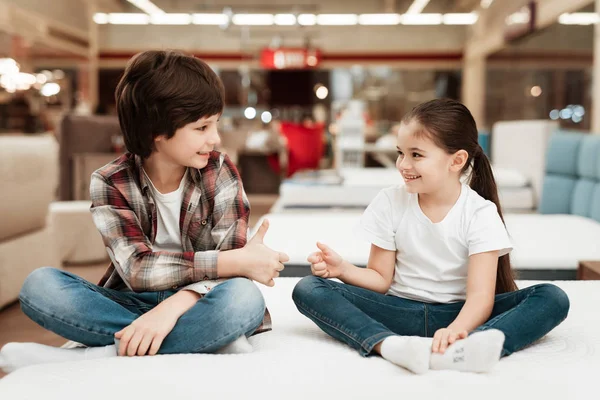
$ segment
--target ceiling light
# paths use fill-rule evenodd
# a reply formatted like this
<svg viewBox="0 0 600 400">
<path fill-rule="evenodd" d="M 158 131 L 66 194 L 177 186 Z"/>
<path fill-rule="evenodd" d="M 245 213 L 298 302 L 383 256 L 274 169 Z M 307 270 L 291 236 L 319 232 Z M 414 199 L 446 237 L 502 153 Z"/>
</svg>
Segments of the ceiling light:
<svg viewBox="0 0 600 400">
<path fill-rule="evenodd" d="M 393 14 L 363 14 L 359 15 L 358 19 L 359 25 L 396 25 L 400 23 L 401 17 L 399 14 Z"/>
<path fill-rule="evenodd" d="M 273 25 L 274 21 L 274 16 L 271 14 L 235 14 L 232 18 L 233 23 L 236 25 Z"/>
<path fill-rule="evenodd" d="M 318 14 L 317 17 L 317 23 L 320 25 L 334 25 L 338 26 L 345 25 L 356 25 L 358 22 L 358 16 L 355 14 Z"/>
<path fill-rule="evenodd" d="M 401 19 L 401 23 L 405 25 L 438 25 L 442 24 L 442 14 L 404 14 Z"/>
</svg>

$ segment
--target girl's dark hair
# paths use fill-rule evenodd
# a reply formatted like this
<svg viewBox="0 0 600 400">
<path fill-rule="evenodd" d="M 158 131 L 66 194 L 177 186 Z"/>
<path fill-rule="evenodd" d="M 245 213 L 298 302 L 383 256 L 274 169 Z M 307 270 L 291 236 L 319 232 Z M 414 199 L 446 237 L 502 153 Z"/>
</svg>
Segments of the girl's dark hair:
<svg viewBox="0 0 600 400">
<path fill-rule="evenodd" d="M 449 154 L 453 154 L 460 150 L 465 150 L 468 154 L 468 159 L 461 173 L 465 173 L 472 166 L 470 178 L 470 187 L 485 199 L 492 201 L 496 205 L 500 218 L 504 221 L 498 195 L 497 187 L 489 161 L 478 142 L 478 132 L 475 121 L 470 112 L 464 105 L 457 101 L 449 99 L 436 99 L 421 104 L 415 107 L 403 117 L 402 122 L 406 124 L 413 120 L 419 123 L 424 130 L 420 133 L 429 137 L 441 148 Z M 499 257 L 498 264 L 496 286 L 496 294 L 508 292 L 517 290 L 513 271 L 511 267 L 509 254 Z"/>
<path fill-rule="evenodd" d="M 128 63 L 124 73 L 116 89 L 116 103 L 120 125 L 128 151 L 144 158 L 148 158 L 154 149 L 154 139 L 161 134 L 170 138 L 174 135 L 176 130 L 199 119 L 222 113 L 224 105 L 224 89 L 221 80 L 205 62 L 192 56 L 173 51 L 147 51 L 135 55 Z"/>
</svg>

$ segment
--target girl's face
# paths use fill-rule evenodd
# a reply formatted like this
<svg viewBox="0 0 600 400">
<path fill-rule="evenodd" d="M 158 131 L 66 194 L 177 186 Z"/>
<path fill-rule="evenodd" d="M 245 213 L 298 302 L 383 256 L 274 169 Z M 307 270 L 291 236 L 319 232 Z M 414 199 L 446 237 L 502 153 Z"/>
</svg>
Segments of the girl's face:
<svg viewBox="0 0 600 400">
<path fill-rule="evenodd" d="M 398 157 L 395 165 L 403 177 L 408 192 L 425 194 L 434 193 L 460 177 L 460 169 L 465 162 L 461 163 L 458 169 L 457 158 L 467 153 L 463 150 L 453 154 L 449 154 L 443 149 L 439 147 L 432 141 L 427 133 L 423 134 L 424 129 L 415 119 L 407 123 L 402 123 L 398 129 L 397 140 Z"/>
</svg>

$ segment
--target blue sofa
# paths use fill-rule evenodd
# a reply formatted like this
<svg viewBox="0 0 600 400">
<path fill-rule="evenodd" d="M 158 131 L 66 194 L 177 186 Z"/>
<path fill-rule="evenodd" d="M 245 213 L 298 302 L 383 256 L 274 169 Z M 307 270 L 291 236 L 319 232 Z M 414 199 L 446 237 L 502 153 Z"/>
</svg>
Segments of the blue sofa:
<svg viewBox="0 0 600 400">
<path fill-rule="evenodd" d="M 550 137 L 546 155 L 546 166 L 538 214 L 526 215 L 506 215 L 507 228 L 513 239 L 515 248 L 513 252 L 513 267 L 521 272 L 521 278 L 530 278 L 575 279 L 578 261 L 587 260 L 600 260 L 600 135 L 595 135 L 559 130 Z"/>
</svg>

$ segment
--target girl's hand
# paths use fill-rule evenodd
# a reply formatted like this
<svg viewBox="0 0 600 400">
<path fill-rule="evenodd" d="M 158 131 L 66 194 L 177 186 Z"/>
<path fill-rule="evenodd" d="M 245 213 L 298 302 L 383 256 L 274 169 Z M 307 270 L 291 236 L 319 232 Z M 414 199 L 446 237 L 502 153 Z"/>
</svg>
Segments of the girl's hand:
<svg viewBox="0 0 600 400">
<path fill-rule="evenodd" d="M 343 260 L 341 256 L 324 244 L 317 242 L 317 247 L 321 250 L 312 254 L 306 259 L 311 265 L 311 271 L 313 275 L 324 278 L 337 278 L 342 274 Z"/>
<path fill-rule="evenodd" d="M 455 331 L 450 328 L 443 328 L 436 331 L 433 338 L 432 349 L 432 353 L 439 353 L 443 354 L 448 346 L 452 344 L 458 340 L 467 338 L 468 334 L 467 330 L 459 331 L 460 332 Z"/>
</svg>

